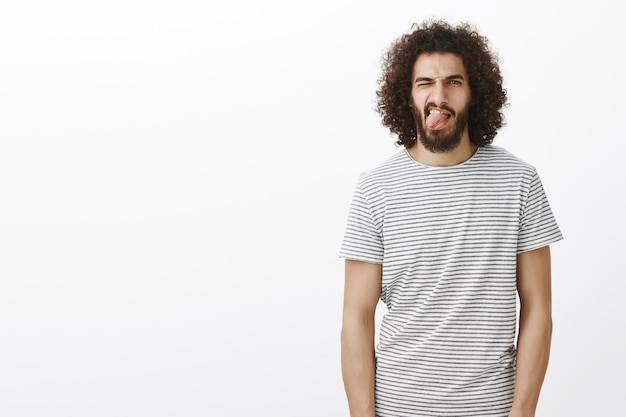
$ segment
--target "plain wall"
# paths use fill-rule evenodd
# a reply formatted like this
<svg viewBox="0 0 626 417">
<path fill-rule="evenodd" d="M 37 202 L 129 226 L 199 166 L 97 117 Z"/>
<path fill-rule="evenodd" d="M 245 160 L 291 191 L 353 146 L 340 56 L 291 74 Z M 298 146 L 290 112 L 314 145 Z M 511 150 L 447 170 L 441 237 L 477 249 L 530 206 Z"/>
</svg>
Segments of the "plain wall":
<svg viewBox="0 0 626 417">
<path fill-rule="evenodd" d="M 6 1 L 0 9 L 0 415 L 13 417 L 308 416 L 348 416 L 338 360 L 344 263 L 337 256 L 356 177 L 398 150 L 373 109 L 382 53 L 393 40 L 425 17 L 475 23 L 499 54 L 511 105 L 506 111 L 507 124 L 494 141 L 537 167 L 565 240 L 552 246 L 554 335 L 551 360 L 537 416 L 618 415 L 621 409 L 624 335 L 624 153 L 624 25 L 614 2 L 517 1 L 379 2 L 357 1 L 137 1 L 82 2 Z"/>
</svg>

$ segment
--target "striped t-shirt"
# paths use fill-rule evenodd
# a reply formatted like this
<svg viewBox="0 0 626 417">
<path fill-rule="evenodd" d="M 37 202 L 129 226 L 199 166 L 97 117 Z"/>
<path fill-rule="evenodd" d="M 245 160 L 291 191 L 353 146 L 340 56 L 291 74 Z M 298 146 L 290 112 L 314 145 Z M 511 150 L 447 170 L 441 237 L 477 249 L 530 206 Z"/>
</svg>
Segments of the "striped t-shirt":
<svg viewBox="0 0 626 417">
<path fill-rule="evenodd" d="M 340 252 L 341 257 L 383 265 L 381 299 L 388 309 L 382 320 L 376 352 L 375 402 L 377 416 L 470 417 L 508 416 L 512 402 L 515 373 L 516 291 L 516 254 L 548 245 L 562 238 L 536 170 L 500 147 L 488 145 L 479 148 L 469 160 L 455 166 L 435 167 L 419 164 L 403 149 L 373 170 L 360 176 L 349 212 L 345 236 Z"/>
</svg>

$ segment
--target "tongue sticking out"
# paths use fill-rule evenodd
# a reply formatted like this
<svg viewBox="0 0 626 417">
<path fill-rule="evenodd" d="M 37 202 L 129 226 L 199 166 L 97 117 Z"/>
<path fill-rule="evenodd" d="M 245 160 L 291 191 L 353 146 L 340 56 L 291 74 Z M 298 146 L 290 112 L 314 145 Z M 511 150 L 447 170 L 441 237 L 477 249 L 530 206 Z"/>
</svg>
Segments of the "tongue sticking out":
<svg viewBox="0 0 626 417">
<path fill-rule="evenodd" d="M 428 116 L 426 120 L 426 124 L 428 128 L 435 128 L 443 124 L 445 120 L 449 119 L 449 115 L 442 113 L 435 112 L 431 112 Z"/>
</svg>

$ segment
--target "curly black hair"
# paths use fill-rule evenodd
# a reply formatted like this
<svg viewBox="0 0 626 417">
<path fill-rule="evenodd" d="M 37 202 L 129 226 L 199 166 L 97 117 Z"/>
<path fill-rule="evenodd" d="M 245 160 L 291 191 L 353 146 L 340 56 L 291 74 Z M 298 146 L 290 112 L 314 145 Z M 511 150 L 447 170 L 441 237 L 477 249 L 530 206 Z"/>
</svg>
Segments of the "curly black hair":
<svg viewBox="0 0 626 417">
<path fill-rule="evenodd" d="M 504 123 L 503 108 L 507 103 L 507 94 L 502 86 L 503 80 L 499 68 L 497 55 L 491 51 L 486 37 L 480 35 L 474 27 L 466 22 L 454 27 L 442 20 L 429 20 L 419 24 L 413 24 L 411 33 L 403 35 L 393 43 L 382 59 L 382 74 L 378 81 L 379 88 L 377 92 L 378 102 L 376 109 L 382 118 L 382 124 L 398 135 L 397 146 L 403 145 L 408 149 L 418 141 L 415 120 L 411 108 L 412 70 L 418 55 L 422 53 L 452 53 L 461 57 L 468 75 L 471 94 L 468 128 L 470 139 L 476 146 L 484 146 L 492 142 L 498 130 Z"/>
</svg>

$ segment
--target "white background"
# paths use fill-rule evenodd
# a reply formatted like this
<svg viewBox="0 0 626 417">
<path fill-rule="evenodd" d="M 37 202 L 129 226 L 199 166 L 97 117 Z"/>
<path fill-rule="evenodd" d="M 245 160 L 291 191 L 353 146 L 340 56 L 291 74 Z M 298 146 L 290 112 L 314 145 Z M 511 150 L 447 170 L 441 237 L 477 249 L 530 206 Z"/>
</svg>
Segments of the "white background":
<svg viewBox="0 0 626 417">
<path fill-rule="evenodd" d="M 337 256 L 350 199 L 358 175 L 398 150 L 373 109 L 382 52 L 413 23 L 429 17 L 475 23 L 499 54 L 511 104 L 506 113 L 508 124 L 494 141 L 537 167 L 566 240 L 553 245 L 554 338 L 551 361 L 537 416 L 601 416 L 622 414 L 624 362 L 624 165 L 625 29 L 616 2 L 516 1 L 239 1 L 214 3 L 203 1 L 5 1 L 0 6 L 0 416 L 80 416 L 347 416 L 339 363 L 343 263 Z"/>
</svg>

